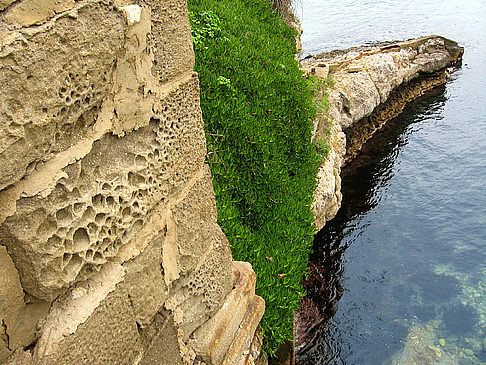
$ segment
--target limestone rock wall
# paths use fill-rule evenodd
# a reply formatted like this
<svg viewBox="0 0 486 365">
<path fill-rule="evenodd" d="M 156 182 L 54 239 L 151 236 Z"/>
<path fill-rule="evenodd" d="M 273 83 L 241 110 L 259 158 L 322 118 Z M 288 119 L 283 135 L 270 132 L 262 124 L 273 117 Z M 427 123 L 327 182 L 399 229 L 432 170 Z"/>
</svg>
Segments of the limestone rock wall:
<svg viewBox="0 0 486 365">
<path fill-rule="evenodd" d="M 325 118 L 321 118 L 316 121 L 315 135 L 323 134 L 325 129 L 331 129 L 331 151 L 328 158 L 324 161 L 318 174 L 318 187 L 314 196 L 314 211 L 318 229 L 322 228 L 326 221 L 334 217 L 340 205 L 340 179 L 336 176 L 345 160 L 351 160 L 370 137 L 389 120 L 402 111 L 406 104 L 429 90 L 446 82 L 448 77 L 448 68 L 461 61 L 464 50 L 455 42 L 439 36 L 429 36 L 403 42 L 385 43 L 348 49 L 349 50 L 327 52 L 305 61 L 302 66 L 304 71 L 328 82 L 330 86 L 326 88 L 330 105 Z"/>
<path fill-rule="evenodd" d="M 254 273 L 249 265 L 233 263 L 228 241 L 217 224 L 217 213 L 209 168 L 204 163 L 206 148 L 199 99 L 198 79 L 193 70 L 194 56 L 185 0 L 143 0 L 133 3 L 123 0 L 1 0 L 0 8 L 0 363 L 67 364 L 190 364 L 205 360 L 206 364 L 236 364 L 245 362 L 258 323 L 264 311 L 264 302 L 254 294 Z M 208 332 L 213 329 L 210 319 L 222 317 L 226 322 L 208 343 Z M 234 306 L 235 297 L 240 298 L 237 317 L 223 306 Z M 217 342 L 217 355 L 211 355 Z"/>
</svg>

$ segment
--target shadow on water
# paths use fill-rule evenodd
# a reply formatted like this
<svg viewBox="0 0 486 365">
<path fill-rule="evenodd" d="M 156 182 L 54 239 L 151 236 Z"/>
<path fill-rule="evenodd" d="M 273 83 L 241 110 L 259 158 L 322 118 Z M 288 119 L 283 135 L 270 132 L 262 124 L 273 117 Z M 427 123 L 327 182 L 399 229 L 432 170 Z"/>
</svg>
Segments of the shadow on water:
<svg viewBox="0 0 486 365">
<path fill-rule="evenodd" d="M 443 88 L 438 88 L 409 105 L 401 115 L 391 121 L 365 144 L 361 154 L 342 169 L 342 187 L 343 197 L 342 206 L 335 218 L 327 224 L 315 237 L 312 254 L 309 263 L 310 274 L 303 282 L 307 295 L 302 301 L 302 309 L 296 314 L 295 325 L 295 336 L 296 364 L 344 364 L 348 363 L 340 356 L 341 352 L 350 351 L 350 344 L 345 350 L 340 348 L 341 342 L 329 340 L 335 331 L 331 320 L 338 308 L 339 301 L 345 290 L 342 285 L 343 265 L 343 256 L 352 241 L 344 240 L 352 232 L 359 228 L 357 220 L 378 205 L 380 201 L 379 191 L 387 188 L 389 180 L 393 177 L 395 161 L 402 147 L 407 144 L 410 135 L 428 115 L 442 110 L 447 98 Z M 404 327 L 397 326 L 393 329 L 395 337 L 405 338 L 408 330 Z M 396 291 L 409 290 L 406 286 L 401 287 L 397 284 Z M 382 359 L 377 358 L 375 364 L 380 364 Z M 452 307 L 451 311 L 465 309 Z M 424 320 L 428 314 L 423 310 Z M 451 283 L 451 290 L 455 287 L 455 283 Z M 401 342 L 397 341 L 397 349 Z M 388 348 L 388 352 L 395 349 Z M 400 307 L 393 310 L 399 311 Z M 435 314 L 430 312 L 431 317 Z"/>
</svg>

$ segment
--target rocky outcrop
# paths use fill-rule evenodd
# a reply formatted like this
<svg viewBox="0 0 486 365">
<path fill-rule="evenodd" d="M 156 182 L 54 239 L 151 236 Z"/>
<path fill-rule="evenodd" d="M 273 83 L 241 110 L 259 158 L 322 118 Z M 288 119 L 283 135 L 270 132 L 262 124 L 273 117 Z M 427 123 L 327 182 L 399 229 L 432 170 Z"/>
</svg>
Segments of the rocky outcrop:
<svg viewBox="0 0 486 365">
<path fill-rule="evenodd" d="M 402 42 L 380 44 L 324 53 L 303 62 L 303 68 L 306 72 L 326 81 L 329 104 L 325 122 L 318 121 L 315 132 L 317 136 L 329 129 L 335 128 L 334 135 L 340 136 L 336 139 L 331 133 L 331 143 L 336 151 L 330 153 L 319 171 L 319 184 L 315 196 L 314 208 L 317 228 L 321 228 L 325 222 L 334 216 L 340 201 L 340 180 L 332 178 L 341 161 L 343 143 L 347 144 L 345 161 L 353 158 L 368 139 L 389 120 L 399 114 L 408 103 L 433 88 L 446 82 L 451 67 L 459 63 L 462 59 L 463 49 L 454 42 L 439 36 L 429 36 Z M 339 135 L 341 129 L 346 135 L 346 141 Z M 333 179 L 335 184 L 333 198 L 332 191 Z"/>
<path fill-rule="evenodd" d="M 233 263 L 229 243 L 217 224 L 217 212 L 209 168 L 205 163 L 206 147 L 199 98 L 198 77 L 193 71 L 194 56 L 185 0 L 131 2 L 127 1 L 69 0 L 0 1 L 0 202 L 0 363 L 65 364 L 188 364 L 196 363 L 221 364 L 231 353 L 231 365 L 244 362 L 264 309 L 263 300 L 254 294 L 255 275 L 249 265 Z M 208 346 L 196 346 L 209 338 L 205 330 L 215 318 L 223 318 L 231 323 L 219 332 L 225 342 L 217 340 L 217 356 L 208 356 Z M 227 311 L 239 297 L 241 313 Z"/>
<path fill-rule="evenodd" d="M 327 136 L 322 138 L 320 134 L 316 135 L 315 139 L 326 138 L 329 150 L 329 152 L 319 168 L 317 175 L 318 185 L 314 193 L 312 208 L 315 219 L 314 221 L 318 231 L 324 226 L 326 222 L 332 219 L 337 213 L 341 205 L 342 198 L 341 187 L 341 167 L 344 162 L 346 138 L 339 124 L 334 124 L 328 120 L 325 116 L 320 116 L 316 119 L 318 124 L 325 123 L 327 124 L 326 132 Z"/>
</svg>

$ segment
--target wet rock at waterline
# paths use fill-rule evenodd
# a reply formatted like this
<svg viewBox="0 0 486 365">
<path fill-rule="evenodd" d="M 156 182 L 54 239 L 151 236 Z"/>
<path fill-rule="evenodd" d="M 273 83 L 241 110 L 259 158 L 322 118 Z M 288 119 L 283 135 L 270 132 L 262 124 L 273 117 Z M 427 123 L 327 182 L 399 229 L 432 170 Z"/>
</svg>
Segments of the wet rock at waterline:
<svg viewBox="0 0 486 365">
<path fill-rule="evenodd" d="M 334 176 L 340 173 L 342 162 L 352 159 L 359 151 L 364 143 L 389 120 L 398 115 L 408 103 L 435 87 L 445 84 L 453 66 L 461 62 L 464 49 L 455 42 L 439 36 L 429 36 L 403 42 L 385 43 L 353 48 L 347 50 L 322 53 L 303 62 L 303 70 L 317 78 L 327 81 L 326 91 L 330 105 L 325 116 L 318 116 L 315 125 L 315 139 L 330 132 L 330 152 L 321 166 L 318 176 L 318 187 L 315 194 L 313 207 L 316 218 L 316 226 L 320 230 L 325 222 L 333 218 L 339 208 L 341 199 L 340 179 Z M 344 149 L 346 156 L 342 157 Z"/>
</svg>

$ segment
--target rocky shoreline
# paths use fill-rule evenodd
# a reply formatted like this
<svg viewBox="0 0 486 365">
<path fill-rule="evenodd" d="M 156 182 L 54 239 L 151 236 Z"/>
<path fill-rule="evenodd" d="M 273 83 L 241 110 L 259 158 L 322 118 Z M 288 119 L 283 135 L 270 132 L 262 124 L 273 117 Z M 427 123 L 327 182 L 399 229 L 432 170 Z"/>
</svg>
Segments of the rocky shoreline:
<svg viewBox="0 0 486 365">
<path fill-rule="evenodd" d="M 440 36 L 433 35 L 401 42 L 390 42 L 351 48 L 347 50 L 326 52 L 302 61 L 302 68 L 306 73 L 326 82 L 325 92 L 328 98 L 329 106 L 327 112 L 319 114 L 315 121 L 314 139 L 327 137 L 330 151 L 320 168 L 317 175 L 318 186 L 315 192 L 313 207 L 316 227 L 319 231 L 338 211 L 342 201 L 340 172 L 343 165 L 357 155 L 365 142 L 388 121 L 401 113 L 407 104 L 434 88 L 446 83 L 450 74 L 461 61 L 464 49 L 455 42 Z"/>
</svg>

